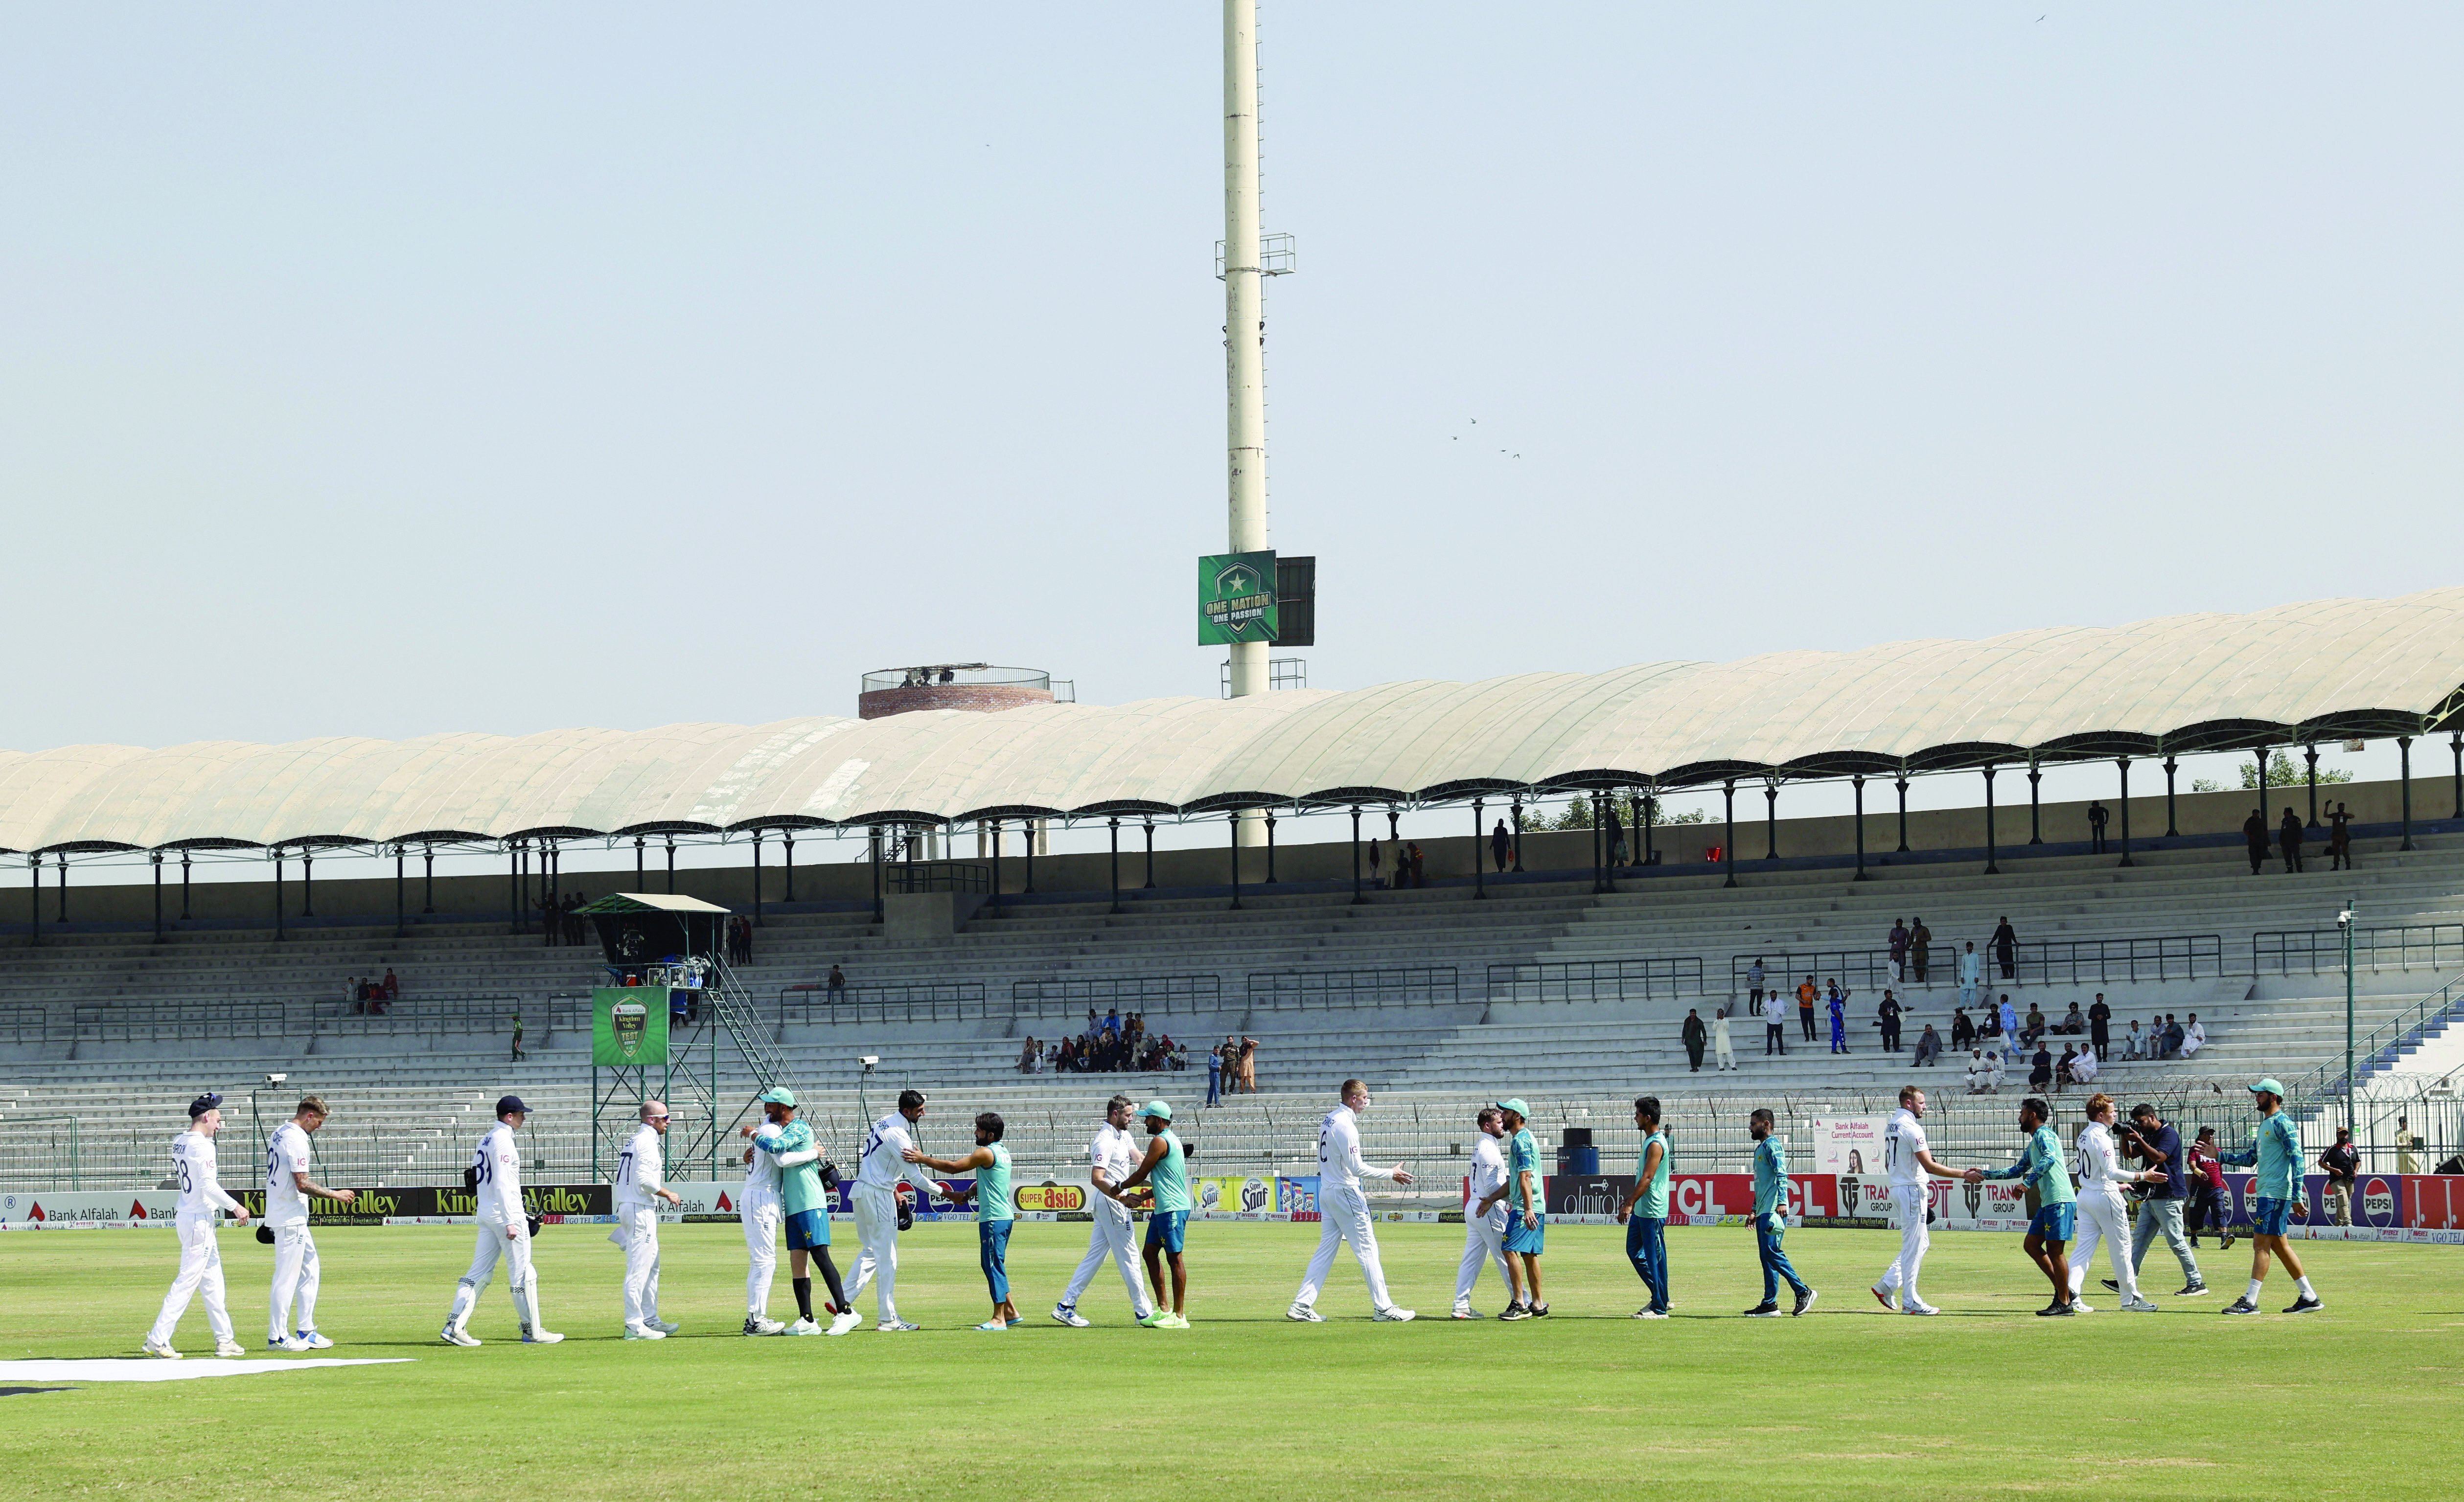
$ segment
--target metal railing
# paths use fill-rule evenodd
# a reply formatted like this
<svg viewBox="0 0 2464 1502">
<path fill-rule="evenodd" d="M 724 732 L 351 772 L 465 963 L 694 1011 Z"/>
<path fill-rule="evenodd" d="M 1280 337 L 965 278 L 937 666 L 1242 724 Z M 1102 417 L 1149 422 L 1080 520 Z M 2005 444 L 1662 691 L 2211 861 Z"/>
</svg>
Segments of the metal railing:
<svg viewBox="0 0 2464 1502">
<path fill-rule="evenodd" d="M 1014 981 L 1011 995 L 1013 1017 L 1107 1008 L 1220 1010 L 1221 978 L 1214 973 L 1174 975 L 1033 979 Z"/>
<path fill-rule="evenodd" d="M 48 1041 L 49 1012 L 44 1006 L 21 1006 L 0 1007 L 0 1032 L 17 1045 L 39 1044 Z"/>
<path fill-rule="evenodd" d="M 992 869 L 989 863 L 937 860 L 885 863 L 885 880 L 890 890 L 902 894 L 939 892 L 990 894 L 992 890 Z"/>
<path fill-rule="evenodd" d="M 176 1042 L 249 1038 L 282 1037 L 291 1034 L 290 1009 L 280 1001 L 200 1000 L 148 1003 L 76 1003 L 70 1018 L 70 1042 Z"/>
<path fill-rule="evenodd" d="M 547 1034 L 561 1028 L 588 1027 L 589 997 L 527 998 L 509 994 L 453 994 L 399 998 L 385 1002 L 323 1001 L 307 1004 L 307 1031 L 319 1036 L 442 1035 L 448 1033 L 502 1033 L 510 1030 L 513 1015 L 521 1014 L 527 1035 L 544 1043 Z"/>
<path fill-rule="evenodd" d="M 1557 1001 L 1650 1000 L 1704 992 L 1704 968 L 1699 955 L 1637 957 L 1611 961 L 1493 963 L 1486 968 L 1486 994 L 1489 1001 Z"/>
<path fill-rule="evenodd" d="M 873 1023 L 984 1020 L 988 1015 L 985 985 L 978 981 L 903 984 L 882 983 L 851 984 L 835 991 L 812 983 L 784 987 L 777 993 L 778 1023 Z"/>
<path fill-rule="evenodd" d="M 2464 924 L 2357 927 L 2353 933 L 2353 962 L 2356 969 L 2452 968 L 2464 964 Z M 2258 932 L 2253 938 L 2253 972 L 2289 974 L 2304 969 L 2310 975 L 2341 970 L 2344 963 L 2343 935 L 2337 927 Z"/>
<path fill-rule="evenodd" d="M 2103 939 L 2020 942 L 2013 946 L 2008 974 L 1998 951 L 1991 947 L 1979 949 L 1981 986 L 2184 981 L 2219 977 L 2224 971 L 2221 936 L 2213 934 L 2119 937 Z M 1804 975 L 1813 975 L 1818 985 L 1836 977 L 1853 989 L 1957 987 L 1959 959 L 1946 947 L 1934 947 L 1923 980 L 1912 961 L 1903 965 L 1901 979 L 1892 979 L 1888 949 L 1770 952 L 1731 955 L 1731 990 L 1749 990 L 1749 970 L 1758 958 L 1766 967 L 1766 988 L 1790 992 Z"/>
<path fill-rule="evenodd" d="M 1456 967 L 1450 966 L 1250 972 L 1247 976 L 1247 1000 L 1253 1010 L 1302 1010 L 1321 1008 L 1353 1008 L 1389 1004 L 1451 1004 L 1460 1000 Z"/>
<path fill-rule="evenodd" d="M 2464 1005 L 2464 977 L 2458 977 L 2355 1040 L 2353 1054 L 2356 1082 L 2366 1079 L 2373 1072 L 2400 1058 L 2402 1046 Z M 2291 1083 L 2293 1098 L 2322 1101 L 2343 1099 L 2346 1085 L 2343 1061 L 2339 1056 Z"/>
</svg>

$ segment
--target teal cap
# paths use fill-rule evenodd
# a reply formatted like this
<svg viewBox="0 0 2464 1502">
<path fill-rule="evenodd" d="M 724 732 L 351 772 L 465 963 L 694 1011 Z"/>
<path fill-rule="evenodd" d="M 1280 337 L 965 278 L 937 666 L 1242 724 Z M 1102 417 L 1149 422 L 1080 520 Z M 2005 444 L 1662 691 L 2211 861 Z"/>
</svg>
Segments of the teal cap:
<svg viewBox="0 0 2464 1502">
<path fill-rule="evenodd" d="M 1171 1106 L 1164 1100 L 1157 1099 L 1148 1102 L 1139 1112 L 1142 1117 L 1161 1120 L 1167 1121 L 1172 1121 L 1173 1113 Z"/>
<path fill-rule="evenodd" d="M 1524 1100 L 1519 1098 L 1509 1098 L 1492 1103 L 1492 1108 L 1504 1112 L 1510 1112 L 1528 1120 L 1530 1112 Z"/>
<path fill-rule="evenodd" d="M 2248 1087 L 2253 1094 L 2264 1093 L 2273 1095 L 2281 1099 L 2286 1098 L 2284 1087 L 2273 1078 L 2264 1078 Z"/>
<path fill-rule="evenodd" d="M 791 1108 L 797 1107 L 798 1101 L 792 1090 L 784 1086 L 774 1086 L 761 1093 L 758 1099 L 760 1102 L 776 1104 Z"/>
</svg>

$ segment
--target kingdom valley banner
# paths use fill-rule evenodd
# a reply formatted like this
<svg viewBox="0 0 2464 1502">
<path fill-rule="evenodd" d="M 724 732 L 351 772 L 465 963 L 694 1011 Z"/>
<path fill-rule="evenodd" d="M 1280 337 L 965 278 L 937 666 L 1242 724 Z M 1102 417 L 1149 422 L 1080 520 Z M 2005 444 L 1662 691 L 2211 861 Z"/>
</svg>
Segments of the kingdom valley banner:
<svg viewBox="0 0 2464 1502">
<path fill-rule="evenodd" d="M 664 1065 L 669 1057 L 670 993 L 666 988 L 640 987 L 636 988 L 596 988 L 592 993 L 592 1062 L 595 1067 L 627 1067 Z"/>
</svg>

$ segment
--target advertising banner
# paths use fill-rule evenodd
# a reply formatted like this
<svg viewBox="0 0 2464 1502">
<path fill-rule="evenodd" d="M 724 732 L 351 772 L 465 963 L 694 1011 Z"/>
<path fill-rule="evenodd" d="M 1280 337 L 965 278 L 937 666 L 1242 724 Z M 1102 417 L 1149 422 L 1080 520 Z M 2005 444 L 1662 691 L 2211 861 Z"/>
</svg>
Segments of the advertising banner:
<svg viewBox="0 0 2464 1502">
<path fill-rule="evenodd" d="M 2409 1230 L 2464 1230 L 2464 1177 L 2433 1175 L 2404 1175 L 2401 1180 L 2402 1225 Z"/>
<path fill-rule="evenodd" d="M 119 1228 L 173 1225 L 177 1205 L 176 1192 L 148 1190 L 132 1193 L 26 1193 L 0 1195 L 0 1228 L 15 1230 L 96 1226 Z M 473 1213 L 473 1194 L 457 1186 L 398 1188 L 360 1187 L 349 1207 L 322 1199 L 312 1201 L 310 1224 L 319 1227 L 451 1224 L 468 1221 Z M 599 1186 L 527 1186 L 523 1197 L 528 1209 L 547 1222 L 609 1218 L 613 1214 L 609 1187 Z M 255 1218 L 263 1215 L 263 1189 L 252 1188 L 230 1191 Z"/>
<path fill-rule="evenodd" d="M 1277 1177 L 1275 1181 L 1275 1204 L 1278 1211 L 1292 1220 L 1313 1222 L 1320 1218 L 1318 1200 L 1320 1180 L 1317 1174 L 1294 1177 Z"/>
<path fill-rule="evenodd" d="M 1270 550 L 1200 557 L 1199 573 L 1199 646 L 1276 641 L 1278 632 L 1276 555 Z"/>
<path fill-rule="evenodd" d="M 1883 1156 L 1884 1136 L 1888 1116 L 1859 1116 L 1851 1117 L 1816 1117 L 1813 1119 L 1814 1170 L 1828 1175 L 1881 1176 L 1887 1170 Z"/>
<path fill-rule="evenodd" d="M 596 1067 L 626 1067 L 665 1065 L 669 1053 L 669 993 L 665 988 L 594 988 L 593 1000 L 592 1063 Z"/>
<path fill-rule="evenodd" d="M 1275 1213 L 1275 1179 L 1270 1175 L 1215 1176 L 1193 1179 L 1191 1186 L 1195 1215 L 1203 1218 L 1266 1219 Z"/>
<path fill-rule="evenodd" d="M 115 1192 L 42 1191 L 0 1194 L 0 1230 L 58 1230 L 93 1228 L 174 1227 L 178 1197 L 175 1191 L 146 1190 Z"/>
</svg>

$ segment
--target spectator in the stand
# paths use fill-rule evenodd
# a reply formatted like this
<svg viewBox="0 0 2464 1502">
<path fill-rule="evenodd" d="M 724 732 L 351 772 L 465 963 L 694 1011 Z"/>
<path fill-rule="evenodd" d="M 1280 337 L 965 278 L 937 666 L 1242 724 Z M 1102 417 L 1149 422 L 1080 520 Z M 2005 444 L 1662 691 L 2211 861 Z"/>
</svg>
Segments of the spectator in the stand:
<svg viewBox="0 0 2464 1502">
<path fill-rule="evenodd" d="M 843 1000 L 847 986 L 847 980 L 840 966 L 833 963 L 825 981 L 826 999 L 833 1005 Z"/>
<path fill-rule="evenodd" d="M 1728 1004 L 1723 1004 L 1715 1009 L 1713 1033 L 1716 1072 L 1728 1072 L 1737 1069 L 1733 1051 Z"/>
<path fill-rule="evenodd" d="M 2054 1061 L 2049 1051 L 2040 1044 L 2033 1055 L 2029 1081 L 2032 1090 L 2043 1091 L 2052 1085 L 2054 1078 Z"/>
<path fill-rule="evenodd" d="M 1878 1022 L 1881 1037 L 1881 1046 L 1885 1052 L 1902 1052 L 1901 1037 L 1903 1009 L 1887 987 L 1878 1006 Z"/>
<path fill-rule="evenodd" d="M 2260 874 L 2271 851 L 2268 828 L 2261 810 L 2254 807 L 2243 826 L 2252 875 Z"/>
<path fill-rule="evenodd" d="M 1495 873 L 1503 874 L 1508 866 L 1511 849 L 1511 839 L 1505 818 L 1497 820 L 1490 837 L 1490 844 Z"/>
<path fill-rule="evenodd" d="M 2008 993 L 2002 993 L 1996 1014 L 2003 1054 L 2012 1058 L 2016 1058 L 2020 1048 L 2017 1013 Z"/>
<path fill-rule="evenodd" d="M 2015 979 L 2015 968 L 2017 937 L 2009 918 L 2007 915 L 2001 917 L 1991 936 L 1991 944 L 1999 969 L 2000 978 L 2007 982 Z"/>
<path fill-rule="evenodd" d="M 1207 1063 L 1208 1080 L 1206 1104 L 1211 1107 L 1219 1103 L 1221 1099 L 1224 1062 L 1222 1045 L 1216 1045 L 1209 1049 Z"/>
<path fill-rule="evenodd" d="M 2092 800 L 2086 812 L 2090 832 L 2090 854 L 2103 854 L 2106 850 L 2106 829 L 2109 818 L 2109 813 L 2101 802 Z"/>
<path fill-rule="evenodd" d="M 1846 993 L 1839 989 L 1837 979 L 1829 980 L 1826 1006 L 1829 1018 L 1830 1035 L 1830 1053 L 1844 1054 L 1851 1052 L 1845 1042 Z"/>
<path fill-rule="evenodd" d="M 2278 827 L 2278 841 L 2287 874 L 2302 873 L 2303 824 L 2294 810 L 2287 806 Z"/>
<path fill-rule="evenodd" d="M 2358 1174 L 2359 1156 L 2348 1128 L 2338 1127 L 2334 1143 L 2320 1156 L 2318 1165 L 2326 1174 L 2325 1196 L 2331 1223 L 2341 1228 L 2352 1225 L 2352 1196 Z"/>
<path fill-rule="evenodd" d="M 2055 1063 L 2054 1074 L 2054 1091 L 2060 1094 L 2068 1084 L 2076 1080 L 2073 1071 L 2076 1056 L 2075 1051 L 2066 1044 L 2061 1056 Z"/>
<path fill-rule="evenodd" d="M 511 1062 L 521 1062 L 527 1057 L 523 1045 L 524 1037 L 524 1025 L 521 1015 L 517 1012 L 510 1015 L 511 1041 Z"/>
<path fill-rule="evenodd" d="M 1942 1039 L 1931 1023 L 1926 1023 L 1915 1049 L 1914 1064 L 1919 1067 L 1930 1066 L 1943 1053 Z"/>
<path fill-rule="evenodd" d="M 1795 992 L 1803 1038 L 1808 1042 L 1817 1041 L 1815 1019 L 1815 1009 L 1818 992 L 1812 976 L 1808 974 L 1797 988 Z"/>
<path fill-rule="evenodd" d="M 2350 817 L 2344 803 L 2339 802 L 2328 816 L 2329 829 L 2328 847 L 2331 858 L 2331 871 L 2352 869 Z"/>
<path fill-rule="evenodd" d="M 1408 866 L 1412 887 L 1425 888 L 1425 853 L 1416 840 L 1408 843 Z"/>
<path fill-rule="evenodd" d="M 2397 1155 L 2397 1170 L 2399 1174 L 2416 1174 L 2421 1171 L 2417 1152 L 2422 1143 L 2420 1137 L 2409 1128 L 2408 1118 L 2400 1114 L 2394 1133 L 2394 1144 Z"/>
<path fill-rule="evenodd" d="M 1681 1029 L 1682 1039 L 1689 1059 L 1689 1073 L 1698 1073 L 1707 1046 L 1707 1030 L 1699 1015 L 1699 1009 L 1689 1008 L 1688 1014 Z"/>
<path fill-rule="evenodd" d="M 1382 888 L 1386 884 L 1383 873 L 1383 858 L 1381 843 L 1373 838 L 1368 842 L 1367 856 L 1370 885 Z"/>
<path fill-rule="evenodd" d="M 2047 1021 L 2038 1006 L 2033 1001 L 2018 1034 L 2018 1040 L 2023 1048 L 2035 1046 L 2047 1033 Z"/>
<path fill-rule="evenodd" d="M 2098 992 L 2087 1013 L 2091 1041 L 2101 1058 L 2108 1053 L 2110 1045 L 2109 1024 L 2112 1013 L 2102 992 Z"/>
<path fill-rule="evenodd" d="M 2083 1084 L 2093 1083 L 2101 1070 L 2101 1061 L 2092 1045 L 2082 1044 L 2071 1063 L 2071 1074 L 2074 1081 Z"/>
<path fill-rule="evenodd" d="M 1028 1034 L 1024 1040 L 1017 1063 L 1017 1071 L 1022 1074 L 1033 1074 L 1040 1055 L 1038 1043 L 1033 1034 Z"/>
<path fill-rule="evenodd" d="M 1241 1082 L 1243 1093 L 1253 1095 L 1257 1093 L 1257 1056 L 1260 1042 L 1253 1037 L 1243 1035 L 1241 1045 L 1239 1062 Z"/>
<path fill-rule="evenodd" d="M 2078 1003 L 2069 1003 L 2069 1010 L 2055 1031 L 2062 1034 L 2079 1035 L 2087 1033 L 2087 1020 L 2081 1012 Z"/>
<path fill-rule="evenodd" d="M 1964 952 L 1958 956 L 1957 967 L 1960 1005 L 1973 1005 L 1982 976 L 1982 957 L 1976 953 L 1974 943 L 1970 941 L 1966 945 Z"/>
<path fill-rule="evenodd" d="M 1780 993 L 1775 990 L 1765 993 L 1762 1014 L 1766 1025 L 1766 1056 L 1778 1055 L 1784 1056 L 1786 1052 L 1786 1009 Z"/>
<path fill-rule="evenodd" d="M 1748 969 L 1747 979 L 1749 990 L 1749 1005 L 1758 1011 L 1764 998 L 1766 974 L 1765 961 L 1758 955 Z"/>
<path fill-rule="evenodd" d="M 1986 1056 L 1982 1048 L 1971 1048 L 1967 1067 L 1967 1094 L 1977 1095 L 1991 1093 L 1988 1081 L 1989 1068 Z M 1993 1056 L 1998 1059 L 1998 1054 Z"/>
<path fill-rule="evenodd" d="M 1929 954 L 1932 935 L 1921 917 L 1916 917 L 1910 931 L 1908 960 L 1913 969 L 1915 982 L 1920 985 L 1929 985 Z"/>
<path fill-rule="evenodd" d="M 1896 918 L 1887 939 L 1892 981 L 1896 984 L 1905 982 L 1904 966 L 1908 947 L 1911 941 L 1910 931 L 1903 919 Z"/>
<path fill-rule="evenodd" d="M 1102 1023 L 1102 1032 L 1109 1036 L 1117 1036 L 1121 1029 L 1121 1021 L 1116 1008 L 1108 1010 Z"/>
<path fill-rule="evenodd" d="M 1986 1056 L 1988 1074 L 1988 1094 L 1997 1094 L 2006 1073 L 2004 1055 L 1998 1051 L 1987 1051 Z"/>
<path fill-rule="evenodd" d="M 1977 1029 L 1964 1009 L 1955 1009 L 1951 1025 L 1950 1047 L 1954 1049 L 1966 1049 L 1973 1047 L 1977 1042 Z"/>
<path fill-rule="evenodd" d="M 2143 1057 L 2145 1041 L 2138 1018 L 2132 1018 L 2124 1041 L 2123 1058 L 2136 1059 Z"/>
<path fill-rule="evenodd" d="M 1618 813 L 1617 801 L 1613 796 L 1601 800 L 1605 805 L 1605 832 L 1608 847 L 1608 858 L 1611 866 L 1621 867 L 1629 864 L 1624 826 Z"/>
<path fill-rule="evenodd" d="M 388 967 L 382 980 L 383 999 L 389 1001 L 398 999 L 400 992 L 400 983 L 393 969 Z"/>
<path fill-rule="evenodd" d="M 1410 877 L 1408 852 L 1398 837 L 1390 841 L 1391 849 L 1392 886 L 1399 891 L 1408 885 Z"/>
<path fill-rule="evenodd" d="M 2167 1015 L 2166 1045 L 2166 1057 L 2182 1056 L 2187 1039 L 2186 1031 L 2169 1012 Z"/>
<path fill-rule="evenodd" d="M 2207 1044 L 2206 1034 L 2195 1013 L 2189 1013 L 2189 1022 L 2184 1029 L 2179 1050 L 2185 1058 L 2192 1056 Z"/>
<path fill-rule="evenodd" d="M 684 988 L 678 987 L 671 990 L 671 1013 L 670 1024 L 672 1031 L 682 1032 L 689 1024 L 689 1011 L 692 992 Z"/>
</svg>

